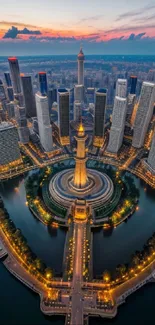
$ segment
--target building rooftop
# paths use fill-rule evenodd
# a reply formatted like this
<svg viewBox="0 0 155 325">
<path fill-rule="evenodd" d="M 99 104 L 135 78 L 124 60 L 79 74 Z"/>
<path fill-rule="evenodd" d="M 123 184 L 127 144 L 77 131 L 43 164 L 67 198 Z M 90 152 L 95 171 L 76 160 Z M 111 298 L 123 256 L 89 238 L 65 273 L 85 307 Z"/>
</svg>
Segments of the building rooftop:
<svg viewBox="0 0 155 325">
<path fill-rule="evenodd" d="M 102 93 L 106 94 L 107 93 L 107 89 L 103 88 L 98 89 L 96 92 L 98 93 Z"/>
<path fill-rule="evenodd" d="M 6 129 L 14 128 L 14 125 L 12 123 L 8 122 L 1 122 L 0 125 L 0 131 L 4 131 Z"/>
<path fill-rule="evenodd" d="M 9 57 L 8 60 L 11 61 L 16 61 L 18 59 L 15 57 Z"/>
<path fill-rule="evenodd" d="M 57 92 L 62 93 L 66 93 L 67 92 L 68 94 L 68 90 L 64 88 L 61 88 L 57 90 L 59 91 Z"/>
</svg>

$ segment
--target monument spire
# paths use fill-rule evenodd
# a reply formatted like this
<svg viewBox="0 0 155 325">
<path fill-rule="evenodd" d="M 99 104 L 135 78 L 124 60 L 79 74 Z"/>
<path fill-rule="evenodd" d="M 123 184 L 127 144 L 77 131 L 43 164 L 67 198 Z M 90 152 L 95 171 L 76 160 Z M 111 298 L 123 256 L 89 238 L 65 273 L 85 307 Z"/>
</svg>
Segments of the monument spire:
<svg viewBox="0 0 155 325">
<path fill-rule="evenodd" d="M 85 135 L 85 130 L 81 120 L 78 130 L 77 136 L 75 138 L 77 142 L 77 154 L 75 159 L 76 163 L 75 168 L 73 181 L 74 187 L 75 187 L 80 190 L 81 189 L 83 189 L 88 183 L 87 171 L 86 166 L 86 160 L 87 162 L 86 153 L 85 142 L 87 138 L 87 135 Z"/>
</svg>

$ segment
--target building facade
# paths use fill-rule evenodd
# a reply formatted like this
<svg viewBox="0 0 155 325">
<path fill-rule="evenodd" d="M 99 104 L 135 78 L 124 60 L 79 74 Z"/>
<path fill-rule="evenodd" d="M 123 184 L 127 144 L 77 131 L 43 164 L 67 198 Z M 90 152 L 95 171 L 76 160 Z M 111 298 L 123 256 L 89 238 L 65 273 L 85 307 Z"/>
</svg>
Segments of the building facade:
<svg viewBox="0 0 155 325">
<path fill-rule="evenodd" d="M 136 90 L 137 80 L 137 76 L 133 76 L 133 74 L 130 78 L 130 88 L 131 86 L 130 90 L 130 94 L 134 94 L 132 95 L 136 94 Z"/>
<path fill-rule="evenodd" d="M 26 117 L 28 118 L 35 117 L 36 115 L 36 109 L 35 96 L 34 98 L 32 83 L 31 76 L 28 76 L 22 75 L 21 78 L 22 87 L 24 102 Z"/>
<path fill-rule="evenodd" d="M 16 95 L 21 93 L 21 86 L 20 71 L 18 61 L 19 60 L 15 57 L 12 57 L 8 58 L 8 59 L 10 70 L 12 83 L 14 94 L 16 94 Z"/>
<path fill-rule="evenodd" d="M 118 79 L 116 85 L 116 93 L 115 95 L 119 97 L 126 98 L 127 96 L 127 80 L 125 79 Z"/>
<path fill-rule="evenodd" d="M 100 147 L 103 143 L 104 130 L 105 118 L 106 102 L 107 94 L 107 90 L 105 89 L 100 89 L 96 91 L 95 98 L 95 107 L 94 126 L 94 145 Z"/>
<path fill-rule="evenodd" d="M 48 102 L 48 98 L 47 96 L 43 96 L 39 93 L 37 93 L 36 96 L 36 106 L 37 110 L 38 126 L 39 132 L 40 142 L 43 148 L 46 152 L 48 152 L 52 151 L 53 145 L 52 132 L 52 128 L 50 123 L 49 108 Z"/>
<path fill-rule="evenodd" d="M 18 141 L 18 135 L 16 127 L 12 124 L 7 122 L 2 122 L 0 125 L 0 170 L 1 168 L 3 169 L 6 165 L 10 165 L 15 164 L 20 161 L 21 163 L 21 158 Z"/>
<path fill-rule="evenodd" d="M 69 91 L 66 89 L 58 89 L 58 123 L 60 135 L 60 140 L 62 145 L 66 145 L 70 143 L 70 136 L 69 117 Z"/>
<path fill-rule="evenodd" d="M 122 144 L 123 140 L 125 124 L 127 108 L 127 99 L 125 98 L 120 97 L 116 96 L 114 101 L 114 105 L 112 117 L 112 125 L 110 131 L 110 135 L 107 151 L 111 153 L 117 153 L 119 150 Z"/>
<path fill-rule="evenodd" d="M 46 72 L 39 72 L 38 76 L 39 78 L 39 89 L 42 96 L 47 96 L 48 92 L 47 79 L 47 77 Z"/>
<path fill-rule="evenodd" d="M 149 154 L 147 161 L 148 166 L 149 164 L 150 170 L 152 170 L 152 173 L 155 174 L 155 132 L 152 140 L 150 151 Z"/>
<path fill-rule="evenodd" d="M 153 113 L 155 98 L 155 84 L 147 82 L 143 82 L 143 83 L 140 96 L 139 103 L 135 120 L 134 125 L 134 131 L 132 144 L 134 148 L 139 148 L 143 147 L 145 139 L 146 134 L 148 130 L 149 124 L 151 120 Z"/>
</svg>

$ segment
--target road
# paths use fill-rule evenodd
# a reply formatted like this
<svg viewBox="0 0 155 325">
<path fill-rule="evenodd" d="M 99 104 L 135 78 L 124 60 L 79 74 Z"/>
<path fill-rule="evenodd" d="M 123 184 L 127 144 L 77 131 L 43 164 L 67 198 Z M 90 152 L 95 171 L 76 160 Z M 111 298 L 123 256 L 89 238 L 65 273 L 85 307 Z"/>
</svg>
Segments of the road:
<svg viewBox="0 0 155 325">
<path fill-rule="evenodd" d="M 74 325 L 79 325 L 83 324 L 83 296 L 81 286 L 82 286 L 83 276 L 83 258 L 82 260 L 83 252 L 84 232 L 85 224 L 75 223 L 74 228 L 75 249 L 74 260 L 74 271 L 72 285 L 72 301 L 71 320 L 71 324 Z"/>
</svg>

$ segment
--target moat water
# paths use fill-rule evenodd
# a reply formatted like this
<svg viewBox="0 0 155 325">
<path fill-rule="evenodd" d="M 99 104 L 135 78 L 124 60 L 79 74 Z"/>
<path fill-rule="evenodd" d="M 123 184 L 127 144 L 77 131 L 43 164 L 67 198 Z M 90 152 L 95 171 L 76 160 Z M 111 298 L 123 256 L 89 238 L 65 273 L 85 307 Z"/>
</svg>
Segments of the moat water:
<svg viewBox="0 0 155 325">
<path fill-rule="evenodd" d="M 100 276 L 104 269 L 112 270 L 120 263 L 128 262 L 135 250 L 142 249 L 143 245 L 155 230 L 155 191 L 152 190 L 139 180 L 135 179 L 140 191 L 139 211 L 136 211 L 132 217 L 111 232 L 104 232 L 103 229 L 95 230 L 93 238 L 93 254 L 94 276 Z M 25 204 L 26 200 L 24 184 L 23 178 L 21 177 L 2 184 L 0 187 L 0 195 L 2 195 L 6 208 L 17 227 L 21 229 L 33 251 L 49 266 L 53 268 L 58 276 L 62 271 L 63 252 L 66 233 L 64 229 L 53 230 L 40 223 L 31 213 Z M 0 277 L 1 281 L 0 300 L 1 307 L 0 318 L 0 324 L 11 325 L 47 325 L 45 324 L 58 325 L 64 324 L 65 320 L 63 317 L 45 317 L 41 312 L 39 306 L 39 297 L 23 285 L 10 274 L 0 261 Z M 155 284 L 150 284 L 129 297 L 124 305 L 119 308 L 117 317 L 112 320 L 104 320 L 100 318 L 90 318 L 90 325 L 112 324 L 121 325 L 127 324 L 140 325 L 147 324 L 151 325 L 155 324 L 154 302 L 155 300 Z"/>
</svg>

